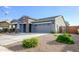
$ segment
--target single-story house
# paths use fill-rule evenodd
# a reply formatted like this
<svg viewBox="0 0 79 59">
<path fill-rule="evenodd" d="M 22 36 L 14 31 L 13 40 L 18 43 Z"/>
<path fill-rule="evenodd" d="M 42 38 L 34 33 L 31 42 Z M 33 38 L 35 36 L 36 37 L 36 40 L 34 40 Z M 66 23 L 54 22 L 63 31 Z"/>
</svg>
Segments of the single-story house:
<svg viewBox="0 0 79 59">
<path fill-rule="evenodd" d="M 7 32 L 8 30 L 9 28 L 10 30 L 11 23 L 10 25 L 10 21 L 0 21 L 0 32 Z"/>
<path fill-rule="evenodd" d="M 60 27 L 62 26 L 66 26 L 65 21 L 63 17 L 64 16 L 58 15 L 60 16 L 48 17 L 39 19 L 35 19 L 27 16 L 24 16 L 20 18 L 17 20 L 12 20 L 11 23 L 11 25 L 12 23 L 11 28 L 21 31 L 19 32 L 25 32 L 23 33 L 27 32 L 26 33 L 32 32 L 30 33 L 48 33 L 52 31 L 55 32 L 60 32 Z"/>
<path fill-rule="evenodd" d="M 10 28 L 10 24 L 11 25 L 9 21 L 0 21 L 0 28 L 4 29 L 5 28 Z"/>
</svg>

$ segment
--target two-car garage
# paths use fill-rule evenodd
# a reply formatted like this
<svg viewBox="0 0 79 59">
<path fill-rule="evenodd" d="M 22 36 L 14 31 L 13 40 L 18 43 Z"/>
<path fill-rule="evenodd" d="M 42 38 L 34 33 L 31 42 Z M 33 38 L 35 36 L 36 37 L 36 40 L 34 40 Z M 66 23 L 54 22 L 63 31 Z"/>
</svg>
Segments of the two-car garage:
<svg viewBox="0 0 79 59">
<path fill-rule="evenodd" d="M 39 33 L 48 33 L 53 30 L 54 30 L 54 24 L 51 22 L 43 22 L 39 23 L 33 23 L 32 26 L 32 32 Z"/>
</svg>

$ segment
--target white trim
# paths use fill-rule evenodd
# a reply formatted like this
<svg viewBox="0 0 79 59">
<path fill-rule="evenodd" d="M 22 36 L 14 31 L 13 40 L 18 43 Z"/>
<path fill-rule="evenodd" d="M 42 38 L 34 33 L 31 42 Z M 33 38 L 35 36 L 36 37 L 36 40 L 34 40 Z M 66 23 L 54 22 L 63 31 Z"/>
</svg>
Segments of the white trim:
<svg viewBox="0 0 79 59">
<path fill-rule="evenodd" d="M 42 22 L 38 23 L 31 23 L 34 24 L 42 24 L 46 23 L 50 23 L 54 24 L 51 22 Z"/>
</svg>

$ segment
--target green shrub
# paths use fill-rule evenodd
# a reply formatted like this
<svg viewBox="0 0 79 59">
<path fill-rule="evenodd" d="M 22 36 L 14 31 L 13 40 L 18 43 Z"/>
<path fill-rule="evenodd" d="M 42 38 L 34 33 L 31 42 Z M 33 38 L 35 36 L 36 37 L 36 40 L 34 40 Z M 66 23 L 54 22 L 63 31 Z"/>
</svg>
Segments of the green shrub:
<svg viewBox="0 0 79 59">
<path fill-rule="evenodd" d="M 9 29 L 7 28 L 3 28 L 2 32 L 4 32 L 4 33 L 9 31 Z"/>
<path fill-rule="evenodd" d="M 69 44 L 74 44 L 74 40 L 73 40 L 72 36 L 70 36 L 66 34 L 67 35 L 63 34 L 65 35 L 59 35 L 56 40 L 57 42 Z"/>
<path fill-rule="evenodd" d="M 50 31 L 51 34 L 56 33 L 54 31 Z"/>
<path fill-rule="evenodd" d="M 26 48 L 30 48 L 35 47 L 38 45 L 38 38 L 32 38 L 30 39 L 24 39 L 22 42 L 22 46 Z"/>
</svg>

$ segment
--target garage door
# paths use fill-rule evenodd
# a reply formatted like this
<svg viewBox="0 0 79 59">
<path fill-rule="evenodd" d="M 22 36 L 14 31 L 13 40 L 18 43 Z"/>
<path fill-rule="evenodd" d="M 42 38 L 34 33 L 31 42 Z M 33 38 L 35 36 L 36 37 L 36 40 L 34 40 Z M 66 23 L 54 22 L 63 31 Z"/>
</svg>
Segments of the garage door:
<svg viewBox="0 0 79 59">
<path fill-rule="evenodd" d="M 34 32 L 42 33 L 46 33 L 51 31 L 52 27 L 52 23 L 43 23 L 41 24 L 34 24 L 33 28 Z"/>
</svg>

